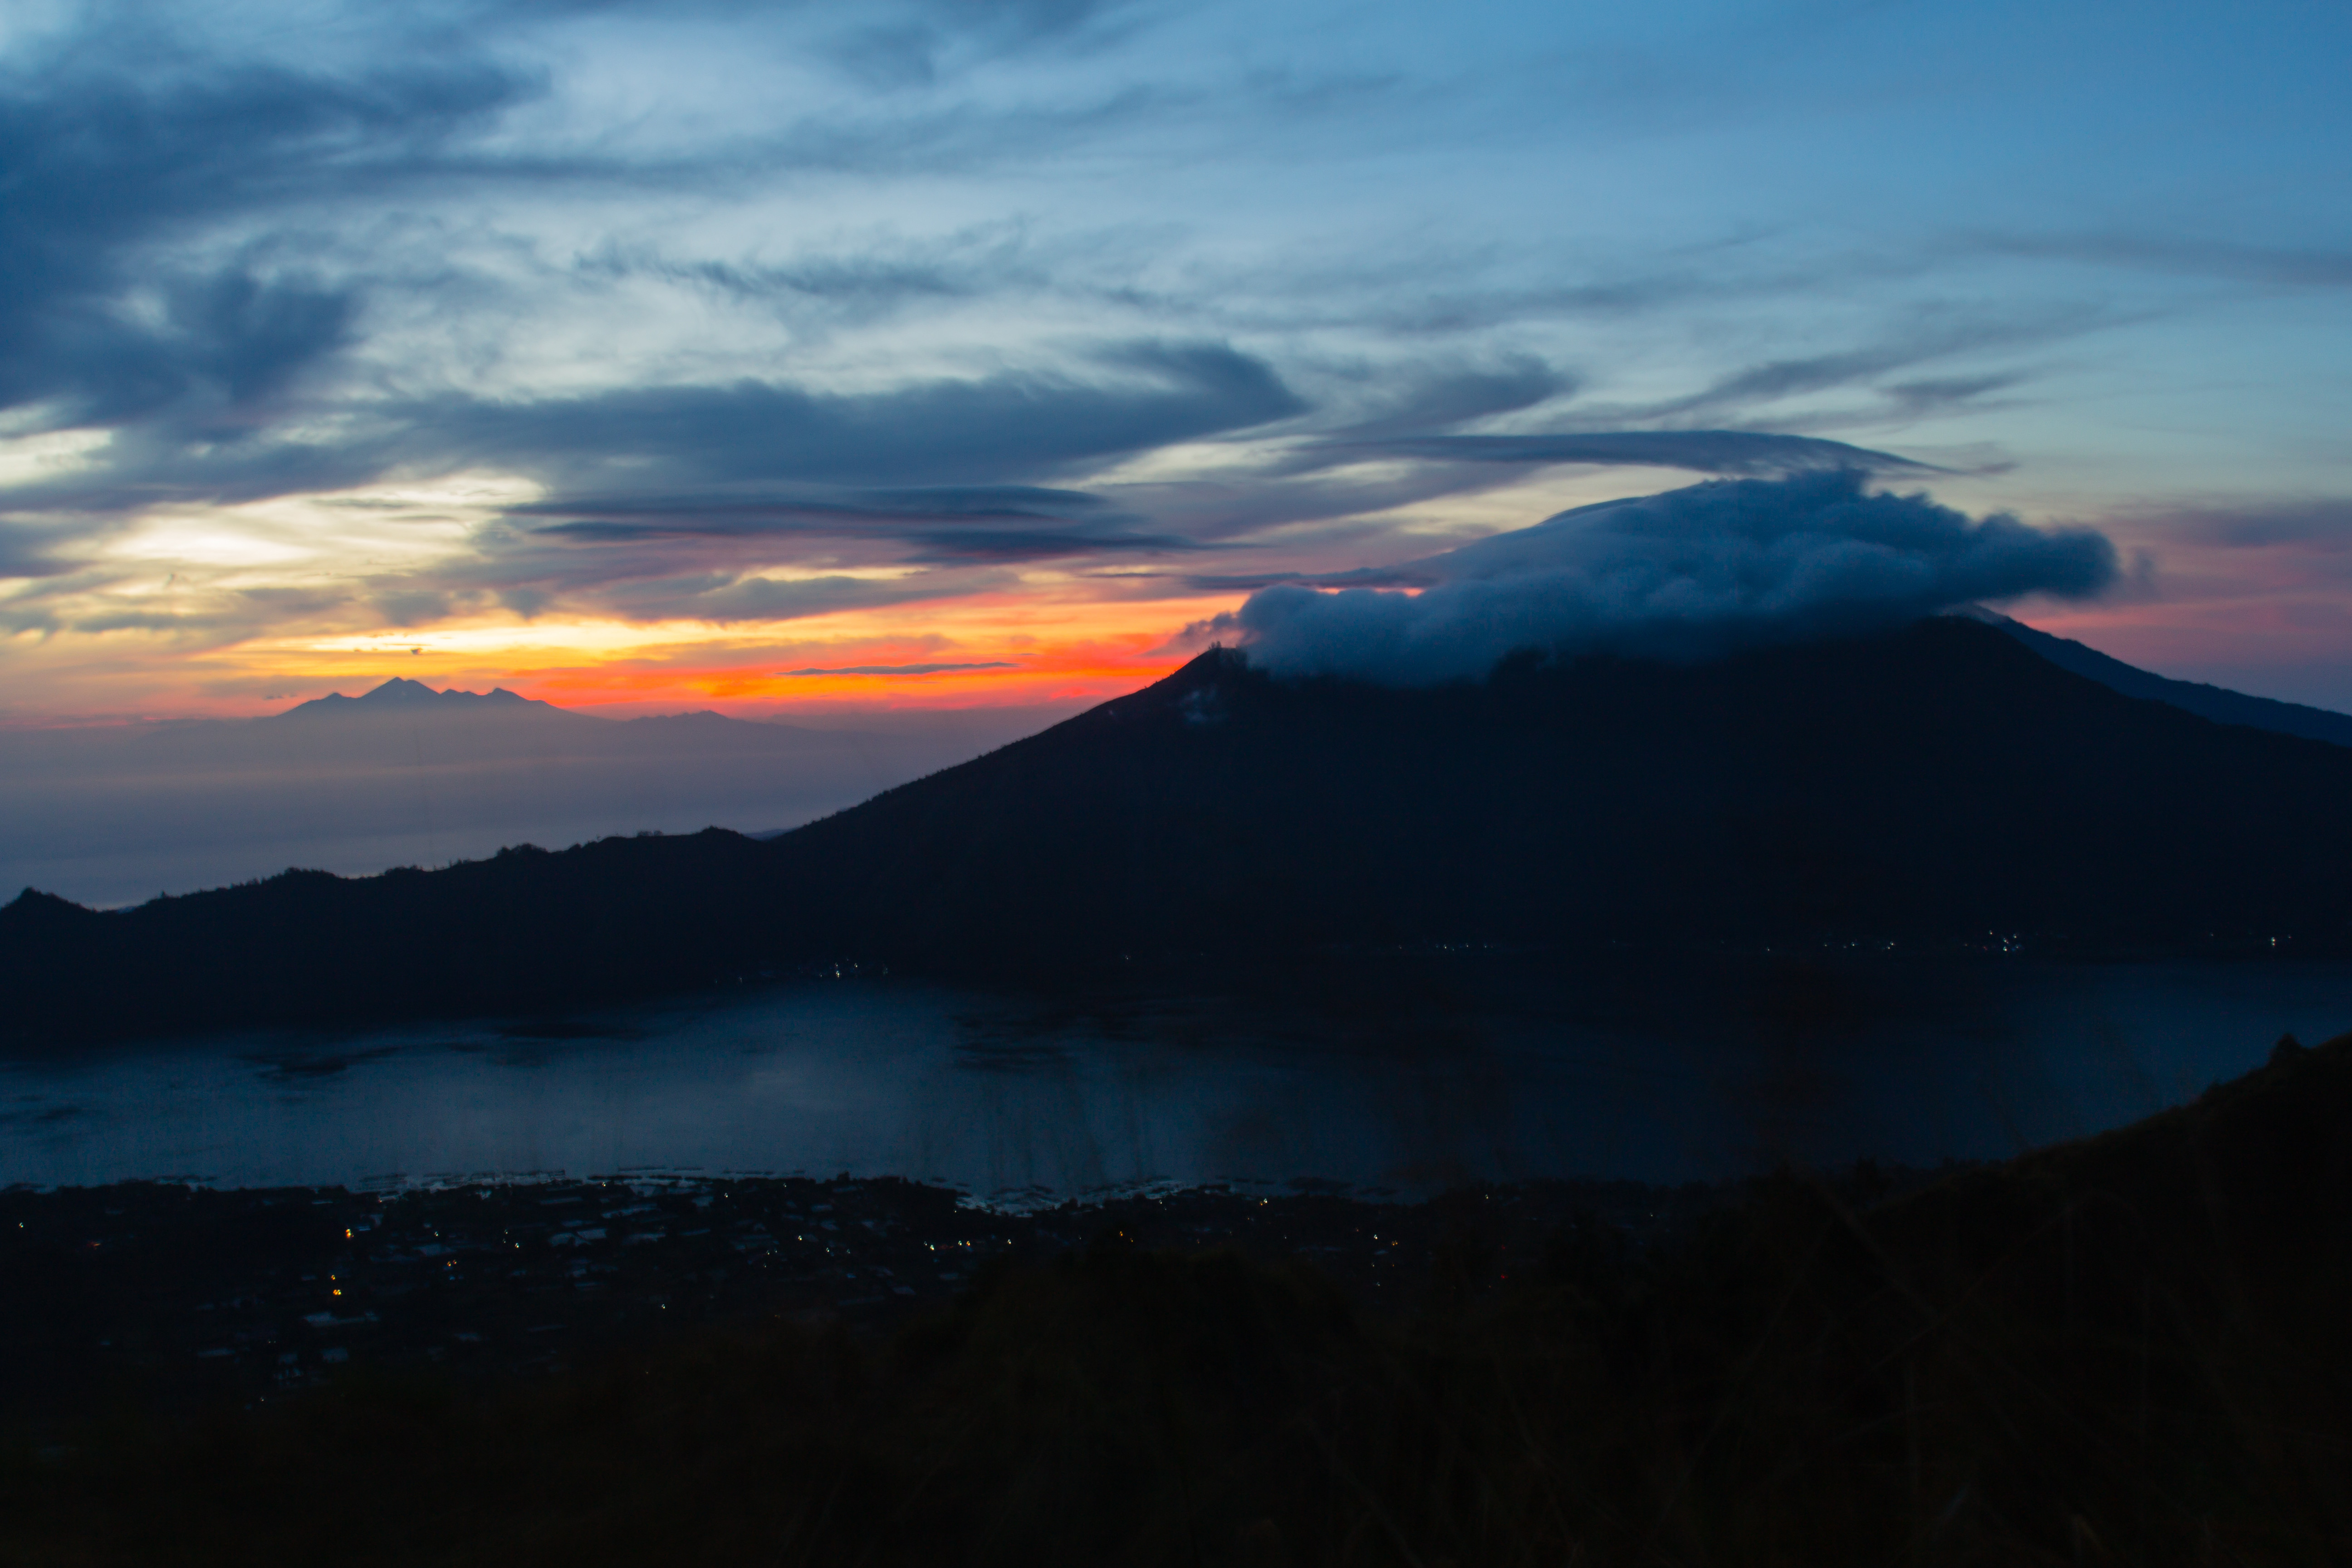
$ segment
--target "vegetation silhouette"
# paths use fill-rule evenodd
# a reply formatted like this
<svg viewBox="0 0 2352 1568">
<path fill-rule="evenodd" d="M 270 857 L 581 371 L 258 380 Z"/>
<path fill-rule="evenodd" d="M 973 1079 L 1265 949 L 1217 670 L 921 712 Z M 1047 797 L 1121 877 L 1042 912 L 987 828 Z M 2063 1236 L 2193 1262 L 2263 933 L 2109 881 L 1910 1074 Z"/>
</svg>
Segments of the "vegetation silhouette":
<svg viewBox="0 0 2352 1568">
<path fill-rule="evenodd" d="M 880 1340 L 779 1319 L 535 1384 L 480 1394 L 426 1380 L 354 1377 L 284 1408 L 168 1425 L 123 1416 L 0 1468 L 0 1562 L 1135 1564 L 2336 1563 L 2352 1551 L 2352 1364 L 2339 1310 L 2352 1275 L 2352 1035 L 2311 1050 L 2284 1041 L 2270 1066 L 2137 1126 L 1871 1202 L 1867 1175 L 1837 1184 L 1790 1171 L 1760 1181 L 1692 1237 L 1644 1252 L 1591 1223 L 1565 1226 L 1541 1267 L 1505 1278 L 1466 1205 L 1459 1241 L 1417 1310 L 1374 1313 L 1299 1263 L 1136 1249 L 1112 1230 L 1053 1264 L 993 1269 L 958 1304 Z"/>
</svg>

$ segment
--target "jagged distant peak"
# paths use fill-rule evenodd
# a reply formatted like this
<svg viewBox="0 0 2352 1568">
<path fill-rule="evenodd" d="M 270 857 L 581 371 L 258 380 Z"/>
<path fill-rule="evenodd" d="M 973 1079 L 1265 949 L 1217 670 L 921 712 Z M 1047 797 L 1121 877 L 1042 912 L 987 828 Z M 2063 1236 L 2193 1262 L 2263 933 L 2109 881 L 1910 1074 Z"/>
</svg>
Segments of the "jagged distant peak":
<svg viewBox="0 0 2352 1568">
<path fill-rule="evenodd" d="M 446 712 L 532 709 L 553 712 L 567 711 L 541 700 L 525 699 L 502 687 L 483 694 L 451 688 L 437 691 L 419 680 L 394 677 L 355 698 L 335 693 L 297 705 L 277 717 L 343 713 L 377 713 L 390 710 Z"/>
</svg>

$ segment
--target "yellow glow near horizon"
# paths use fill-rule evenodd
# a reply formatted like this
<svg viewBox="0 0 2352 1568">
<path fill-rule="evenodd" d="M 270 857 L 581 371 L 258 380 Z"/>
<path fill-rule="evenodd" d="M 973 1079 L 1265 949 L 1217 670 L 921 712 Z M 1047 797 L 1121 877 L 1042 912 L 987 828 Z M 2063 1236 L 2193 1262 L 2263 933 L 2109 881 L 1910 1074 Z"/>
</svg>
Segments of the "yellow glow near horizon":
<svg viewBox="0 0 2352 1568">
<path fill-rule="evenodd" d="M 611 619 L 487 620 L 416 631 L 258 638 L 192 658 L 205 686 L 239 711 L 259 701 L 341 689 L 350 694 L 394 676 L 476 689 L 499 685 L 567 707 L 721 704 L 759 709 L 844 702 L 913 706 L 1001 704 L 1118 692 L 1155 678 L 1188 655 L 1168 644 L 1184 626 L 1234 607 L 1234 595 L 1137 601 L 1104 598 L 1102 584 L 1064 578 L 1006 591 L 733 626 L 679 621 L 633 623 Z M 789 675 L 788 670 L 830 666 L 982 664 L 1008 667 L 919 675 Z"/>
</svg>

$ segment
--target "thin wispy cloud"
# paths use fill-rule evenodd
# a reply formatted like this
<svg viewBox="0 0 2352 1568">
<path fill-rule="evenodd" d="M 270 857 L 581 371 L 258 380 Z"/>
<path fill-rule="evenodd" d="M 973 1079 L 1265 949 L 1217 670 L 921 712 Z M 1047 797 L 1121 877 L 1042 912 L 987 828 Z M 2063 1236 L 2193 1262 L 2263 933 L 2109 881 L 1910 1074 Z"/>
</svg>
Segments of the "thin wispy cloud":
<svg viewBox="0 0 2352 1568">
<path fill-rule="evenodd" d="M 1762 432 L 1689 430 L 1685 431 L 1630 431 L 1513 436 L 1427 436 L 1333 444 L 1334 452 L 1371 451 L 1445 461 L 1524 465 L 1570 464 L 1671 468 L 1728 475 L 1783 473 L 1827 469 L 1919 474 L 1937 472 L 1936 466 L 1832 440 Z"/>
</svg>

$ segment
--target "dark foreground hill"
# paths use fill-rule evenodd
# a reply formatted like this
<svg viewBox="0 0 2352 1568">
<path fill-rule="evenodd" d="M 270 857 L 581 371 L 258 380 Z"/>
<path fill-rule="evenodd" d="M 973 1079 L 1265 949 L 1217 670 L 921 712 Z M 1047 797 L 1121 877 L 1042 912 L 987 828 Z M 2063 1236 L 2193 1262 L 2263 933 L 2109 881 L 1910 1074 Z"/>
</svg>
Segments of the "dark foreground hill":
<svg viewBox="0 0 2352 1568">
<path fill-rule="evenodd" d="M 1843 1564 L 2336 1564 L 2352 1552 L 2352 1036 L 2309 1051 L 2283 1042 L 2271 1066 L 2143 1124 L 1873 1203 L 1869 1171 L 1834 1183 L 1789 1173 L 1755 1183 L 1700 1223 L 1645 1248 L 1587 1214 L 1530 1238 L 1507 1221 L 1515 1190 L 1459 1192 L 1417 1211 L 1327 1204 L 1312 1244 L 1268 1253 L 1238 1221 L 1258 1200 L 1213 1193 L 1043 1216 L 1082 1250 L 997 1261 L 887 1339 L 768 1296 L 729 1333 L 676 1336 L 537 1381 L 490 1384 L 366 1369 L 310 1394 L 166 1423 L 122 1398 L 81 1425 L 0 1450 L 0 1562 L 35 1563 L 665 1564 L 1391 1565 L 1561 1563 L 1691 1567 Z M 444 1200 L 426 1267 L 545 1260 L 555 1208 Z M 971 1267 L 941 1194 L 930 1233 L 909 1204 L 891 1255 L 904 1270 Z M 632 1226 L 723 1226 L 741 1195 L 719 1192 L 706 1212 L 683 1197 L 617 1208 Z M 1312 1261 L 1388 1247 L 1427 1263 L 1350 1290 Z M 817 1207 L 766 1226 L 728 1226 L 739 1255 L 825 1240 Z M 34 1229 L 73 1243 L 89 1232 L 52 1220 L 103 1194 L 12 1197 Z M 506 1307 L 517 1324 L 582 1309 L 560 1279 Z M 341 1194 L 319 1202 L 362 1237 L 327 1245 L 366 1250 L 369 1200 Z M 51 1273 L 96 1268 L 82 1247 L 43 1262 Z M 840 1216 L 882 1241 L 861 1193 Z M 303 1202 L 277 1228 L 326 1228 Z M 482 1294 L 436 1279 L 411 1293 Z"/>
<path fill-rule="evenodd" d="M 1955 617 L 1875 639 L 1780 648 L 1697 666 L 1592 659 L 1557 668 L 1508 663 L 1484 683 L 1416 691 L 1270 679 L 1231 652 L 1211 652 L 1149 689 L 763 845 L 730 833 L 609 840 L 555 855 L 524 848 L 444 870 L 344 880 L 314 872 L 102 914 L 29 894 L 0 912 L 0 980 L 14 1032 L 36 1039 L 446 1010 L 549 1010 L 843 957 L 992 975 L 1097 975 L 1182 953 L 1285 963 L 1334 952 L 1468 942 L 1591 950 L 1609 944 L 2021 942 L 2042 950 L 2196 945 L 2307 952 L 2344 942 L 2352 905 L 2352 748 L 2211 722 L 2058 669 L 1992 627 Z"/>
</svg>

